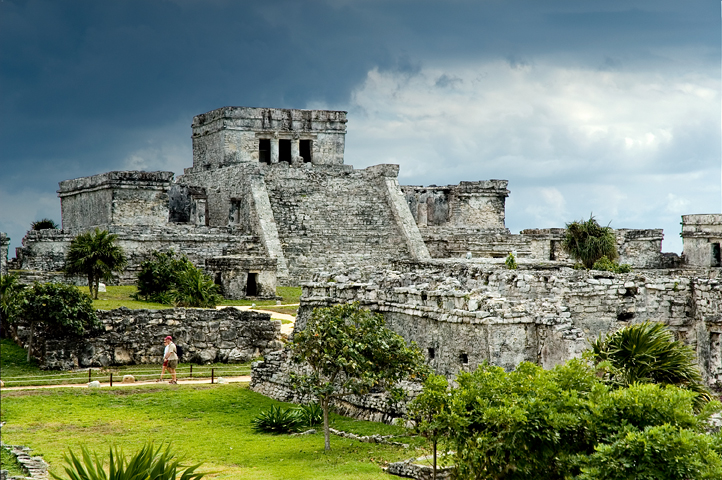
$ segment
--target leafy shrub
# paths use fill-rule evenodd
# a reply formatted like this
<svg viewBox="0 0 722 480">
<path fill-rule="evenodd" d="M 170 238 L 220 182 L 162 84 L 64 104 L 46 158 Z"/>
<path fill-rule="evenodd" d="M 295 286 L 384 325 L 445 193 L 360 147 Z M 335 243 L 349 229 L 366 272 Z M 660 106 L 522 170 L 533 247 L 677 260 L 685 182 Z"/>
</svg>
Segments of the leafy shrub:
<svg viewBox="0 0 722 480">
<path fill-rule="evenodd" d="M 18 300 L 20 292 L 25 288 L 24 284 L 19 283 L 19 279 L 17 275 L 0 275 L 0 315 L 2 322 L 2 326 L 3 332 L 7 332 L 10 321 L 17 315 L 19 304 Z"/>
<path fill-rule="evenodd" d="M 628 273 L 632 270 L 630 264 L 619 264 L 610 260 L 606 255 L 597 260 L 592 267 L 593 270 L 609 271 L 615 273 Z"/>
<path fill-rule="evenodd" d="M 31 223 L 31 229 L 37 231 L 37 230 L 52 229 L 58 229 L 58 224 L 54 220 L 46 218 L 40 219 L 42 220 L 35 221 Z"/>
<path fill-rule="evenodd" d="M 28 322 L 43 323 L 53 334 L 62 336 L 69 335 L 82 335 L 100 326 L 89 296 L 83 293 L 75 286 L 59 283 L 40 283 L 36 282 L 29 288 L 25 289 L 19 294 L 17 318 Z"/>
<path fill-rule="evenodd" d="M 150 259 L 141 263 L 137 283 L 137 292 L 134 296 L 138 299 L 143 299 L 161 303 L 170 304 L 172 300 L 170 294 L 177 279 L 180 274 L 193 266 L 186 257 L 178 254 L 172 250 L 165 252 L 153 251 Z"/>
<path fill-rule="evenodd" d="M 252 422 L 253 429 L 258 432 L 278 434 L 297 432 L 303 424 L 297 409 L 290 408 L 286 409 L 272 405 L 270 408 L 261 412 Z"/>
<path fill-rule="evenodd" d="M 518 267 L 517 260 L 516 262 L 516 257 L 513 252 L 509 252 L 505 260 L 505 264 L 508 269 L 513 270 L 517 269 Z"/>
<path fill-rule="evenodd" d="M 616 238 L 612 228 L 608 226 L 602 228 L 591 214 L 589 220 L 585 221 L 576 221 L 566 224 L 566 232 L 562 244 L 563 249 L 576 260 L 580 262 L 587 268 L 592 268 L 595 262 L 605 256 L 611 260 L 616 260 L 618 256 L 616 242 Z"/>
<path fill-rule="evenodd" d="M 198 269 L 184 256 L 170 250 L 166 252 L 153 252 L 151 259 L 142 263 L 137 282 L 138 290 L 134 298 L 141 298 L 165 304 L 172 304 L 185 307 L 213 307 L 222 300 L 218 286 Z"/>
<path fill-rule="evenodd" d="M 298 414 L 300 422 L 300 426 L 305 427 L 314 427 L 323 423 L 323 409 L 316 403 L 309 403 L 311 404 L 301 405 L 298 409 Z"/>
<path fill-rule="evenodd" d="M 457 378 L 458 388 L 451 389 L 446 408 L 435 416 L 435 428 L 445 428 L 449 433 L 447 449 L 455 451 L 457 473 L 460 478 L 557 480 L 574 478 L 587 480 L 648 479 L 696 479 L 718 478 L 721 447 L 720 437 L 705 434 L 710 415 L 722 408 L 719 402 L 710 402 L 696 415 L 693 409 L 694 392 L 670 385 L 638 384 L 616 389 L 600 380 L 591 367 L 578 359 L 549 370 L 523 361 L 512 373 L 484 363 L 473 373 L 461 372 Z M 672 455 L 658 462 L 670 466 L 664 474 L 643 476 L 653 470 L 654 448 Z M 679 475 L 674 469 L 674 458 L 698 447 L 699 453 L 679 461 Z M 608 463 L 611 458 L 623 459 L 626 464 Z M 617 468 L 626 468 L 626 476 L 619 473 Z"/>
<path fill-rule="evenodd" d="M 206 474 L 194 472 L 201 465 L 187 466 L 181 465 L 179 461 L 174 459 L 175 455 L 170 452 L 170 445 L 162 452 L 162 447 L 154 448 L 153 444 L 147 444 L 127 460 L 121 449 L 110 447 L 107 471 L 104 467 L 106 462 L 96 454 L 91 454 L 84 446 L 79 457 L 71 450 L 64 457 L 67 464 L 64 468 L 66 474 L 70 480 L 199 480 Z M 51 471 L 50 475 L 56 480 L 65 480 Z"/>
<path fill-rule="evenodd" d="M 631 431 L 619 435 L 613 443 L 600 445 L 593 454 L 581 458 L 582 473 L 577 480 L 616 480 L 639 479 L 674 480 L 703 479 L 722 479 L 722 461 L 718 453 L 722 448 L 719 437 L 703 435 L 668 424 L 644 428 L 643 432 Z"/>
<path fill-rule="evenodd" d="M 196 268 L 191 266 L 180 274 L 176 280 L 172 296 L 175 305 L 185 307 L 214 307 L 222 300 L 222 296 L 218 293 L 219 287 L 206 275 Z"/>
</svg>

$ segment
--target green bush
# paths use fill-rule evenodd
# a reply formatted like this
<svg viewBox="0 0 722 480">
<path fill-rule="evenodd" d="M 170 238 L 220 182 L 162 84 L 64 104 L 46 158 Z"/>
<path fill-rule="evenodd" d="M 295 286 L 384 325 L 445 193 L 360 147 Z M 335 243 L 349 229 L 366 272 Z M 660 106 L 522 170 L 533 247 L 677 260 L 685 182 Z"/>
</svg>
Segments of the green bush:
<svg viewBox="0 0 722 480">
<path fill-rule="evenodd" d="M 278 434 L 297 432 L 303 424 L 298 410 L 293 408 L 284 408 L 275 406 L 271 406 L 270 408 L 261 412 L 252 422 L 253 429 L 258 432 Z"/>
<path fill-rule="evenodd" d="M 108 281 L 113 279 L 113 273 L 121 273 L 128 263 L 122 248 L 116 243 L 117 235 L 111 234 L 106 230 L 95 228 L 94 232 L 87 232 L 79 234 L 72 240 L 67 252 L 65 262 L 65 274 L 70 275 L 82 275 L 86 276 L 90 293 L 93 298 L 97 300 L 99 283 L 100 279 Z"/>
<path fill-rule="evenodd" d="M 76 286 L 59 283 L 40 283 L 36 282 L 29 288 L 25 289 L 19 294 L 18 303 L 17 319 L 33 323 L 42 323 L 52 334 L 60 336 L 75 335 L 81 336 L 101 325 L 92 306 L 92 301 L 89 296 L 84 294 Z"/>
<path fill-rule="evenodd" d="M 669 480 L 714 479 L 722 478 L 722 461 L 719 454 L 722 449 L 722 444 L 718 436 L 703 435 L 668 424 L 646 427 L 643 431 L 629 431 L 621 434 L 610 444 L 601 444 L 589 457 L 581 457 L 582 473 L 577 480 L 617 480 L 640 479 Z"/>
<path fill-rule="evenodd" d="M 618 256 L 616 242 L 616 238 L 612 228 L 608 226 L 602 228 L 591 214 L 589 220 L 585 221 L 576 221 L 566 224 L 566 232 L 562 244 L 563 249 L 576 260 L 580 262 L 588 269 L 593 267 L 594 263 L 604 256 L 611 260 L 616 260 Z"/>
<path fill-rule="evenodd" d="M 206 474 L 194 472 L 201 465 L 187 466 L 181 465 L 179 461 L 174 459 L 175 455 L 170 452 L 170 445 L 163 451 L 162 447 L 154 448 L 153 444 L 146 444 L 142 449 L 126 460 L 122 450 L 110 447 L 107 471 L 105 467 L 105 461 L 96 454 L 91 454 L 84 446 L 80 456 L 76 456 L 72 450 L 64 457 L 67 464 L 64 469 L 68 479 L 73 480 L 199 480 Z M 65 480 L 64 478 L 51 472 L 51 476 L 56 480 Z"/>
<path fill-rule="evenodd" d="M 516 256 L 511 252 L 509 252 L 505 260 L 505 264 L 508 269 L 513 270 L 517 269 L 518 265 L 516 260 Z"/>
<path fill-rule="evenodd" d="M 166 252 L 153 252 L 151 259 L 143 262 L 138 277 L 136 299 L 143 299 L 165 304 L 186 307 L 214 307 L 223 300 L 219 293 L 219 289 L 209 277 L 205 275 L 184 256 L 170 250 Z"/>
<path fill-rule="evenodd" d="M 54 220 L 46 218 L 40 219 L 42 220 L 35 221 L 31 223 L 31 229 L 37 231 L 37 230 L 52 229 L 58 229 L 58 224 Z"/>
<path fill-rule="evenodd" d="M 435 428 L 444 428 L 448 431 L 447 450 L 455 451 L 457 474 L 462 478 L 523 480 L 602 479 L 696 479 L 715 478 L 720 460 L 720 436 L 706 434 L 707 419 L 722 407 L 718 402 L 710 402 L 698 414 L 694 414 L 693 403 L 696 393 L 671 385 L 637 384 L 615 389 L 598 378 L 591 367 L 578 359 L 550 370 L 525 362 L 511 372 L 484 363 L 473 373 L 462 372 L 457 376 L 458 388 L 451 389 L 447 408 L 437 415 Z M 675 449 L 682 451 L 695 445 L 701 446 L 699 457 L 684 459 L 692 465 L 702 464 L 703 458 L 709 466 L 691 475 L 692 470 L 684 470 L 688 477 L 664 476 L 634 476 L 645 471 L 639 464 L 649 453 L 640 446 L 646 439 L 673 455 Z M 604 462 L 609 458 L 626 458 L 630 461 L 627 476 L 615 476 L 617 467 Z M 628 443 L 629 451 L 621 451 Z"/>
<path fill-rule="evenodd" d="M 619 264 L 610 260 L 606 255 L 597 260 L 592 267 L 592 271 L 593 270 L 609 271 L 615 273 L 628 273 L 632 270 L 630 264 Z"/>
</svg>

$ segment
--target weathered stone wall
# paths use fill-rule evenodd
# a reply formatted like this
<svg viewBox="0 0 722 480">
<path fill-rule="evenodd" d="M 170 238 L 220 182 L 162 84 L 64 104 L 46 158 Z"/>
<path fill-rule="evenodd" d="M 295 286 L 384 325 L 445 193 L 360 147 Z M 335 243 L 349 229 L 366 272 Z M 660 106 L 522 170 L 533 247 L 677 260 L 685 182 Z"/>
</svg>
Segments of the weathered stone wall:
<svg viewBox="0 0 722 480">
<path fill-rule="evenodd" d="M 102 367 L 114 365 L 162 363 L 163 339 L 166 335 L 172 335 L 175 343 L 183 346 L 183 361 L 197 363 L 226 362 L 246 362 L 257 356 L 265 355 L 282 347 L 279 320 L 271 320 L 269 314 L 239 310 L 231 307 L 217 310 L 175 308 L 164 310 L 130 310 L 126 308 L 97 312 L 102 324 L 101 330 L 83 338 L 53 339 L 39 335 L 36 344 L 43 349 L 33 353 L 40 358 L 42 367 L 49 369 L 68 369 L 82 367 Z M 19 336 L 23 341 L 27 338 L 26 329 L 20 329 Z"/>
<path fill-rule="evenodd" d="M 4 232 L 0 232 L 0 275 L 8 275 L 8 253 L 9 249 L 10 239 Z"/>
<path fill-rule="evenodd" d="M 342 165 L 345 144 L 346 122 L 346 112 L 339 111 L 282 109 L 239 107 L 224 107 L 193 117 L 193 165 L 197 170 L 240 163 L 264 161 L 260 157 L 259 143 L 261 139 L 268 140 L 270 150 L 267 153 L 266 163 L 277 163 L 285 160 L 280 150 L 279 141 L 288 141 L 290 145 L 289 157 L 284 161 L 293 162 L 301 155 L 299 142 L 303 140 L 311 142 L 312 149 L 310 161 L 314 164 L 325 165 Z"/>
<path fill-rule="evenodd" d="M 226 255 L 243 255 L 249 257 L 265 257 L 265 251 L 256 237 L 236 234 L 232 228 L 219 228 L 197 227 L 190 225 L 175 225 L 166 227 L 111 225 L 107 227 L 110 233 L 119 235 L 117 242 L 128 258 L 128 266 L 118 280 L 119 284 L 130 284 L 135 283 L 141 263 L 150 258 L 150 253 L 154 250 L 165 251 L 170 249 L 186 255 L 193 264 L 200 268 L 204 268 L 206 259 Z M 31 272 L 58 272 L 64 268 L 66 251 L 75 235 L 62 230 L 29 231 L 22 242 L 23 246 L 16 250 L 17 265 L 19 269 Z"/>
<path fill-rule="evenodd" d="M 683 239 L 684 249 L 683 255 L 685 263 L 691 266 L 700 267 L 722 267 L 721 248 L 722 242 L 722 214 L 695 214 L 695 215 L 682 215 L 682 231 L 681 235 Z"/>
<path fill-rule="evenodd" d="M 63 230 L 77 232 L 97 226 L 102 227 L 112 224 L 121 225 L 165 225 L 168 221 L 168 194 L 174 174 L 170 172 L 117 171 L 60 182 L 58 193 L 61 200 Z"/>
<path fill-rule="evenodd" d="M 708 277 L 692 271 L 674 270 L 617 275 L 598 271 L 578 271 L 567 267 L 513 270 L 468 262 L 433 261 L 424 263 L 398 262 L 393 270 L 355 269 L 333 277 L 331 284 L 326 273 L 316 278 L 323 281 L 305 285 L 295 329 L 303 329 L 312 308 L 354 301 L 383 314 L 389 327 L 409 341 L 415 341 L 427 356 L 427 360 L 436 372 L 452 377 L 462 370 L 473 370 L 484 361 L 512 370 L 522 361 L 530 361 L 548 368 L 580 355 L 587 348 L 589 340 L 629 324 L 649 320 L 666 323 L 677 337 L 695 349 L 704 378 L 711 387 L 722 388 L 722 278 L 715 271 Z M 256 389 L 272 393 L 274 386 L 260 384 L 283 382 L 283 375 L 274 376 L 272 372 L 265 372 Z"/>
<path fill-rule="evenodd" d="M 263 257 L 245 257 L 234 255 L 236 256 L 223 256 L 206 259 L 205 266 L 217 285 L 221 286 L 221 292 L 226 299 L 240 299 L 248 297 L 269 298 L 276 298 L 276 291 L 277 281 L 276 272 L 277 264 L 276 259 Z"/>
<path fill-rule="evenodd" d="M 500 233 L 508 233 L 505 224 L 505 198 L 510 194 L 507 189 L 508 181 L 504 180 L 488 180 L 471 182 L 463 181 L 458 185 L 425 187 L 421 186 L 402 186 L 404 193 L 412 215 L 419 226 L 440 226 L 451 225 L 455 227 L 483 229 Z"/>
</svg>

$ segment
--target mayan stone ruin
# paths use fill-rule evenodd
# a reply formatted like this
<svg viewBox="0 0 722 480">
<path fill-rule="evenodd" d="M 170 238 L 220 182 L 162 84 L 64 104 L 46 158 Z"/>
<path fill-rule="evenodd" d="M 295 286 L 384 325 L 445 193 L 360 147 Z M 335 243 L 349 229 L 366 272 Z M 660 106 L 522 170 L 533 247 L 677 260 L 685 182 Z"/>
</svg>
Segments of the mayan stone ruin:
<svg viewBox="0 0 722 480">
<path fill-rule="evenodd" d="M 720 290 L 722 214 L 682 216 L 683 255 L 662 252 L 662 229 L 615 229 L 620 262 L 632 265 L 632 274 L 576 270 L 561 246 L 565 228 L 530 228 L 513 235 L 505 226 L 505 199 L 511 194 L 507 180 L 479 180 L 444 186 L 399 186 L 397 165 L 381 164 L 358 170 L 344 163 L 346 111 L 225 107 L 194 117 L 192 124 L 193 160 L 184 173 L 135 171 L 113 172 L 59 182 L 63 230 L 28 231 L 12 261 L 6 262 L 9 239 L 0 234 L 0 267 L 18 273 L 23 281 L 63 279 L 64 254 L 74 235 L 97 227 L 115 233 L 131 261 L 118 283 L 133 284 L 140 264 L 155 250 L 175 249 L 212 276 L 227 298 L 274 298 L 276 285 L 305 285 L 296 328 L 302 328 L 313 307 L 354 300 L 383 314 L 391 328 L 422 346 L 432 367 L 451 377 L 484 361 L 511 369 L 524 359 L 549 367 L 581 354 L 589 339 L 636 321 L 655 320 L 668 324 L 678 337 L 694 347 L 709 385 L 716 386 L 722 381 Z M 270 354 L 254 371 L 253 388 L 279 398 L 289 398 L 281 354 Z M 507 270 L 503 261 L 509 252 L 515 252 L 520 270 Z"/>
</svg>

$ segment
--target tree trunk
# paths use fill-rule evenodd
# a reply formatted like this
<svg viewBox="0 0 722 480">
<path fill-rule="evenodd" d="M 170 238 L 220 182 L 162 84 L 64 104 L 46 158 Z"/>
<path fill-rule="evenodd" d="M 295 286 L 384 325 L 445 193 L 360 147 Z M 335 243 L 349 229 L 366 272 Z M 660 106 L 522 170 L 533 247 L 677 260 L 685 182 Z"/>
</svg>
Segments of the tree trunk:
<svg viewBox="0 0 722 480">
<path fill-rule="evenodd" d="M 434 439 L 433 444 L 433 480 L 436 480 L 437 470 L 437 441 L 438 440 Z"/>
<path fill-rule="evenodd" d="M 99 282 L 100 278 L 99 276 L 95 278 L 94 289 L 94 297 L 92 297 L 96 300 L 98 299 L 99 287 Z"/>
<path fill-rule="evenodd" d="M 94 294 L 93 289 L 94 282 L 93 275 L 92 273 L 88 273 L 88 283 L 89 293 L 91 298 L 94 298 L 93 295 Z"/>
<path fill-rule="evenodd" d="M 35 322 L 31 322 L 30 325 L 30 333 L 28 341 L 28 343 L 27 362 L 29 363 L 31 358 L 31 351 L 33 343 L 34 330 L 34 326 Z"/>
<path fill-rule="evenodd" d="M 330 439 L 329 420 L 328 416 L 329 408 L 329 399 L 324 397 L 321 401 L 323 412 L 324 431 L 325 451 L 330 451 Z"/>
</svg>

